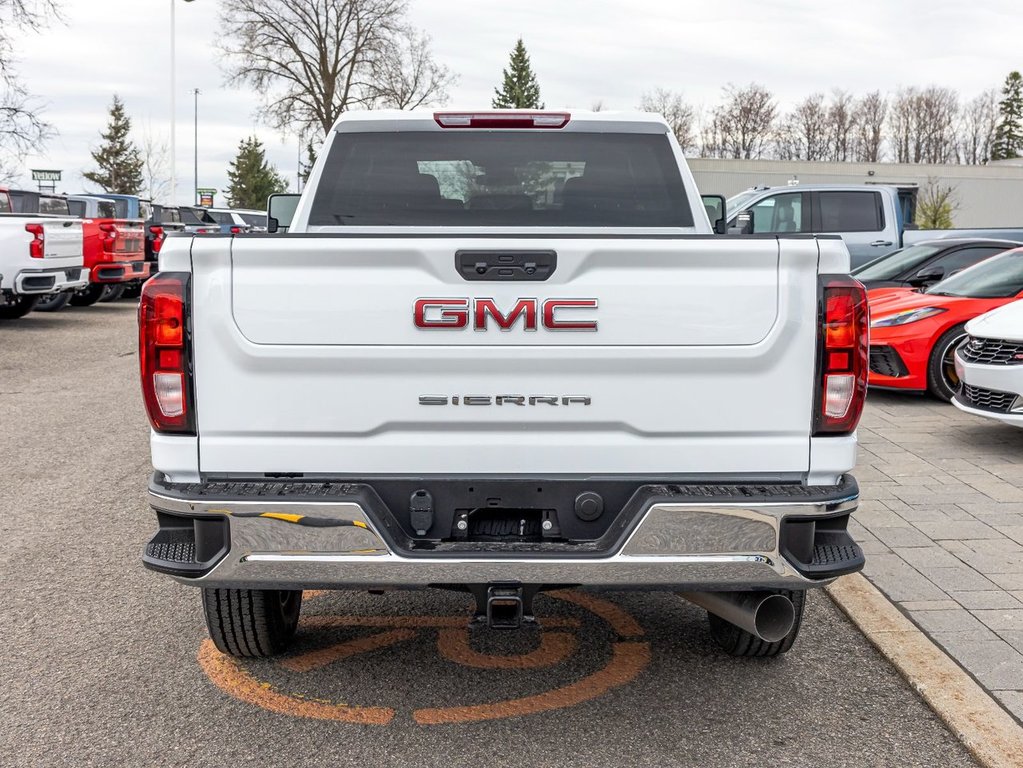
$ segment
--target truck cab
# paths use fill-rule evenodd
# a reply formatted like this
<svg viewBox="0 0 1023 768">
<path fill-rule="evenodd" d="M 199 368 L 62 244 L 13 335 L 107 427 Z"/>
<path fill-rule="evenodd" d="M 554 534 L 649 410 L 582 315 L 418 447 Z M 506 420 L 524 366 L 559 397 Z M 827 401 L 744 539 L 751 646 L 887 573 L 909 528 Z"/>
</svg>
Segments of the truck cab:
<svg viewBox="0 0 1023 768">
<path fill-rule="evenodd" d="M 728 227 L 735 228 L 740 212 L 752 213 L 752 234 L 832 234 L 841 236 L 849 251 L 853 268 L 885 255 L 901 247 L 903 223 L 899 191 L 896 187 L 857 185 L 799 185 L 783 187 L 759 187 L 736 195 L 727 201 Z"/>
</svg>

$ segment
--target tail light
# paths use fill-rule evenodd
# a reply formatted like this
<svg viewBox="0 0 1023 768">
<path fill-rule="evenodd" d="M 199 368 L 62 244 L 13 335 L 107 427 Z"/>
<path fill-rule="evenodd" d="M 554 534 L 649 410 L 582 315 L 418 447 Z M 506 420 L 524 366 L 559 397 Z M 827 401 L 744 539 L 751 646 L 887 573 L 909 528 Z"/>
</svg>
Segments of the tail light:
<svg viewBox="0 0 1023 768">
<path fill-rule="evenodd" d="M 195 434 L 195 415 L 190 357 L 190 336 L 187 325 L 189 304 L 189 274 L 176 272 L 160 273 L 144 284 L 139 305 L 139 322 L 140 366 L 143 397 L 150 422 L 156 432 Z"/>
<path fill-rule="evenodd" d="M 867 388 L 869 343 L 868 338 L 869 320 L 865 287 L 860 282 L 846 275 L 825 275 L 820 278 L 821 294 L 818 352 L 818 380 L 814 424 L 814 435 L 846 434 L 855 430 L 861 416 L 865 401 Z"/>
<path fill-rule="evenodd" d="M 165 238 L 165 231 L 163 227 L 155 225 L 150 225 L 149 231 L 153 238 L 152 245 L 153 254 L 157 254 L 159 253 Z"/>
<path fill-rule="evenodd" d="M 240 234 L 242 231 L 241 227 L 237 226 L 231 226 L 230 229 L 230 233 L 234 235 Z"/>
<path fill-rule="evenodd" d="M 107 250 L 113 250 L 113 245 L 117 239 L 118 235 L 118 230 L 115 224 L 106 222 L 99 223 L 99 229 L 103 236 L 102 241 L 103 247 Z"/>
<path fill-rule="evenodd" d="M 45 241 L 44 225 L 36 223 L 30 223 L 25 225 L 25 231 L 34 236 L 29 244 L 30 258 L 44 259 Z"/>
<path fill-rule="evenodd" d="M 570 114 L 563 112 L 544 112 L 510 111 L 508 112 L 458 113 L 454 112 L 434 112 L 434 120 L 443 128 L 468 128 L 513 129 L 535 128 L 542 129 L 561 129 L 570 122 Z"/>
</svg>

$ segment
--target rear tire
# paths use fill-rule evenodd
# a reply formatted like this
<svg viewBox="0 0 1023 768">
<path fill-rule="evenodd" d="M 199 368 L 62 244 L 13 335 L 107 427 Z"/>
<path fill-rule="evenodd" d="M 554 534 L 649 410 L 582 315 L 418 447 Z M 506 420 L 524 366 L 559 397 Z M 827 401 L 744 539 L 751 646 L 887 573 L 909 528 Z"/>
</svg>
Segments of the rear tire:
<svg viewBox="0 0 1023 768">
<path fill-rule="evenodd" d="M 954 369 L 954 351 L 966 336 L 965 324 L 959 324 L 946 331 L 936 342 L 929 357 L 927 369 L 927 387 L 929 395 L 949 403 L 957 391 L 960 383 Z"/>
<path fill-rule="evenodd" d="M 124 284 L 115 284 L 107 286 L 107 290 L 100 299 L 100 302 L 111 302 L 118 301 L 122 296 L 124 292 Z"/>
<path fill-rule="evenodd" d="M 64 308 L 70 300 L 72 295 L 72 291 L 63 291 L 43 296 L 36 304 L 33 311 L 42 312 L 57 312 Z"/>
<path fill-rule="evenodd" d="M 738 657 L 774 657 L 785 653 L 790 650 L 800 630 L 806 597 L 806 591 L 770 590 L 787 597 L 792 601 L 795 615 L 792 629 L 784 638 L 775 642 L 768 642 L 710 613 L 708 615 L 711 635 L 718 646 L 730 655 Z"/>
<path fill-rule="evenodd" d="M 23 317 L 33 310 L 38 300 L 38 295 L 19 295 L 9 299 L 7 303 L 0 303 L 0 319 L 15 319 Z"/>
<path fill-rule="evenodd" d="M 107 287 L 105 284 L 97 283 L 91 283 L 88 287 L 74 292 L 70 300 L 71 305 L 77 307 L 84 307 L 93 305 L 101 299 Z"/>
<path fill-rule="evenodd" d="M 238 657 L 269 657 L 282 653 L 290 645 L 297 628 L 302 599 L 302 591 L 227 589 L 202 589 L 202 602 L 209 634 L 215 646 L 223 653 Z"/>
</svg>

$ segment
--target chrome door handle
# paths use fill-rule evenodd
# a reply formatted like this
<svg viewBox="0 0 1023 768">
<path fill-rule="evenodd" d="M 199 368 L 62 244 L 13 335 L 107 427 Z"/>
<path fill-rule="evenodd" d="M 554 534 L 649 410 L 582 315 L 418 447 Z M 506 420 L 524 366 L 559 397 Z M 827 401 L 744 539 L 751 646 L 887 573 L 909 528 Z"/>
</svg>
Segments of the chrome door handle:
<svg viewBox="0 0 1023 768">
<path fill-rule="evenodd" d="M 885 247 L 893 245 L 892 241 L 877 240 L 870 243 L 870 246 L 875 247 Z"/>
</svg>

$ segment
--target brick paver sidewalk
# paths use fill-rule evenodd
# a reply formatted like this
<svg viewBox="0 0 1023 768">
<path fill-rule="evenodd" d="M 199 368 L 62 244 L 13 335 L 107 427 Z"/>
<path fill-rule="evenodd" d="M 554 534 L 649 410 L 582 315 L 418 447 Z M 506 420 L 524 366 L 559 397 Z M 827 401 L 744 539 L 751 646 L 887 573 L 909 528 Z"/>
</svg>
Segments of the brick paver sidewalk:
<svg viewBox="0 0 1023 768">
<path fill-rule="evenodd" d="M 951 406 L 913 395 L 871 392 L 859 432 L 860 456 L 856 474 L 863 498 L 850 529 L 867 554 L 866 576 L 996 697 L 1018 718 L 1023 720 L 1023 430 L 965 414 Z"/>
</svg>

